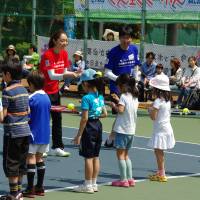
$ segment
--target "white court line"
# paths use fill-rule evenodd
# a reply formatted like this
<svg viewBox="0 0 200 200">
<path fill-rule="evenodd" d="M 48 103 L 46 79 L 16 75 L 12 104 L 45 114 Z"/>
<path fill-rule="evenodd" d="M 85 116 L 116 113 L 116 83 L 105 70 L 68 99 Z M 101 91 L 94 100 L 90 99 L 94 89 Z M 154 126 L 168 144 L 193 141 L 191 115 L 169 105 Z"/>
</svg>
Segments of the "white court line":
<svg viewBox="0 0 200 200">
<path fill-rule="evenodd" d="M 75 186 L 71 186 L 67 187 L 57 188 L 53 189 L 45 190 L 45 192 L 53 192 L 67 190 L 72 190 L 78 187 L 77 185 Z M 174 176 L 169 176 L 166 178 L 171 179 L 176 179 L 180 178 L 195 177 L 200 176 L 200 173 L 195 173 L 193 174 L 186 175 Z M 107 183 L 97 184 L 100 186 L 107 186 L 111 185 L 111 182 L 105 182 Z M 136 181 L 136 183 L 147 181 L 149 179 L 142 179 L 138 180 L 134 180 Z"/>
<path fill-rule="evenodd" d="M 196 143 L 181 141 L 175 141 L 179 143 L 190 144 L 200 146 L 200 143 Z M 66 126 L 63 126 L 61 127 L 73 129 L 79 130 L 78 129 L 77 127 Z M 141 136 L 135 135 L 135 137 L 140 138 L 150 139 L 150 137 L 145 136 Z M 105 131 L 102 132 L 109 134 L 111 132 Z M 1 128 L 0 126 L 0 130 L 3 130 L 2 126 Z"/>
<path fill-rule="evenodd" d="M 200 155 L 187 154 L 181 153 L 176 152 L 164 151 L 165 153 L 170 154 L 184 156 L 192 157 L 196 158 L 200 158 Z M 136 149 L 148 151 L 154 151 L 154 150 L 149 148 L 135 147 L 131 147 L 131 149 Z M 67 137 L 63 137 L 63 139 L 69 140 L 73 140 L 75 138 Z"/>
<path fill-rule="evenodd" d="M 181 141 L 177 141 L 175 142 L 187 144 L 191 144 L 200 146 L 200 143 L 196 143 Z M 152 137 L 142 136 L 135 135 L 135 137 L 140 138 L 150 139 Z M 61 127 L 73 129 L 79 130 L 78 129 L 77 127 L 66 126 L 63 126 Z M 111 132 L 107 131 L 103 131 L 103 132 L 108 134 Z"/>
</svg>

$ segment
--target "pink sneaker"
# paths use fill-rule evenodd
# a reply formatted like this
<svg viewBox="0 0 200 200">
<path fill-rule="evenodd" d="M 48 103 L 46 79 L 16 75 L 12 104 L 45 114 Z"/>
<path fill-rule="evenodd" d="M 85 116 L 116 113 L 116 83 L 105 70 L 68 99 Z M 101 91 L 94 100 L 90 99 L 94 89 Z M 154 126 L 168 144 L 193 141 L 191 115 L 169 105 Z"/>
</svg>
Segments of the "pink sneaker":
<svg viewBox="0 0 200 200">
<path fill-rule="evenodd" d="M 130 187 L 134 187 L 135 185 L 136 184 L 134 179 L 129 179 L 128 182 Z"/>
<path fill-rule="evenodd" d="M 125 181 L 118 180 L 113 182 L 112 181 L 112 186 L 121 187 L 129 187 L 129 182 L 125 180 Z"/>
</svg>

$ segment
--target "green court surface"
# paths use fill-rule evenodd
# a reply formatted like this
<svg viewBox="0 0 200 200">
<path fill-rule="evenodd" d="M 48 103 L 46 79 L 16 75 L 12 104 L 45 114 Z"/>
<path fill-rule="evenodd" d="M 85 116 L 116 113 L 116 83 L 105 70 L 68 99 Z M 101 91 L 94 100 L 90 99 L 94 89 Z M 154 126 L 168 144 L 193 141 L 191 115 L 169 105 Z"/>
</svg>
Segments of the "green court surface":
<svg viewBox="0 0 200 200">
<path fill-rule="evenodd" d="M 67 199 L 72 200 L 91 199 L 100 200 L 104 199 L 115 200 L 119 200 L 123 199 L 126 200 L 130 199 L 143 200 L 167 200 L 171 199 L 178 200 L 195 200 L 199 199 L 200 173 L 194 174 L 194 175 L 173 177 L 166 183 L 161 183 L 151 182 L 147 180 L 142 181 L 137 183 L 135 188 L 114 188 L 110 186 L 101 186 L 99 192 L 91 195 L 85 194 L 79 194 L 71 192 L 67 189 L 62 190 L 58 191 L 52 191 L 47 193 L 43 199 L 54 200 L 52 199 L 60 200 Z M 182 141 L 186 143 L 192 143 L 196 144 L 199 150 L 199 156 L 200 154 L 200 119 L 196 118 L 172 117 L 172 124 L 174 131 L 175 136 L 177 141 Z M 150 119 L 147 115 L 147 113 L 143 114 L 138 114 L 137 128 L 136 133 L 138 136 L 151 137 L 152 123 Z M 78 127 L 79 123 L 79 117 L 74 115 L 67 114 L 63 116 L 63 125 L 70 127 Z M 109 132 L 111 129 L 112 124 L 114 120 L 114 117 L 110 115 L 108 118 L 102 120 L 103 126 L 104 131 Z M 79 104 L 78 100 L 68 98 L 62 100 L 62 104 L 66 104 L 72 102 L 78 106 Z M 200 157 L 198 161 L 199 165 L 199 172 L 200 172 Z M 134 159 L 133 161 L 133 172 L 134 170 Z M 189 165 L 193 165 L 192 161 Z M 117 165 L 115 170 L 118 170 Z M 173 163 L 170 164 L 173 166 Z M 185 166 L 186 168 L 189 166 Z M 156 168 L 156 162 L 155 165 Z"/>
<path fill-rule="evenodd" d="M 199 199 L 200 173 L 200 118 L 178 117 L 173 117 L 171 119 L 174 132 L 177 143 L 174 149 L 166 152 L 166 166 L 169 179 L 167 183 L 150 182 L 147 178 L 148 174 L 155 172 L 156 168 L 156 164 L 153 151 L 147 147 L 147 143 L 148 139 L 151 135 L 152 127 L 152 123 L 146 111 L 139 110 L 137 124 L 136 135 L 133 147 L 130 151 L 130 157 L 133 163 L 133 174 L 137 182 L 135 188 L 118 188 L 109 186 L 110 182 L 118 178 L 119 172 L 114 149 L 110 150 L 102 148 L 100 155 L 102 165 L 99 177 L 99 181 L 101 185 L 99 188 L 99 192 L 94 194 L 80 194 L 73 192 L 69 189 L 81 183 L 84 176 L 84 166 L 83 159 L 79 157 L 77 147 L 71 144 L 71 139 L 74 137 L 79 126 L 80 116 L 71 114 L 63 114 L 63 138 L 66 149 L 71 152 L 71 156 L 68 158 L 61 158 L 48 156 L 47 161 L 47 171 L 45 180 L 46 190 L 47 191 L 45 197 L 35 197 L 36 200 L 42 199 L 47 200 L 81 200 L 85 199 L 106 200 L 126 200 L 130 199 L 141 200 L 167 200 L 171 199 L 176 200 L 195 200 Z M 111 115 L 109 107 L 109 116 L 105 119 L 102 120 L 104 132 L 103 139 L 107 137 L 106 133 L 110 132 L 114 118 L 115 117 Z M 2 169 L 0 172 L 0 195 L 5 193 L 8 189 L 7 185 L 7 181 L 4 177 Z M 62 98 L 62 105 L 66 105 L 69 103 L 74 103 L 79 108 L 80 104 L 78 99 L 68 98 Z M 26 179 L 24 177 L 24 183 L 26 183 Z"/>
</svg>

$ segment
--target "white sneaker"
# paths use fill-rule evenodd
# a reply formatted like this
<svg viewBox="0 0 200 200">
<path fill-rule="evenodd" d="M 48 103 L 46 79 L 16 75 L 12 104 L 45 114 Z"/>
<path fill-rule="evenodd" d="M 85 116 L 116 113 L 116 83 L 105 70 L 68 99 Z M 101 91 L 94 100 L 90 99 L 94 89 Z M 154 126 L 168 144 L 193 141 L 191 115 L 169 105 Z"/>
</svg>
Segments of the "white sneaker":
<svg viewBox="0 0 200 200">
<path fill-rule="evenodd" d="M 25 200 L 23 198 L 23 194 L 21 193 L 19 193 L 15 198 L 18 200 Z"/>
<path fill-rule="evenodd" d="M 92 193 L 94 193 L 94 189 L 93 189 L 92 185 L 86 186 L 88 185 L 82 185 L 78 186 L 76 189 L 75 187 L 73 191 L 75 192 L 82 193 L 94 194 Z"/>
<path fill-rule="evenodd" d="M 49 155 L 47 153 L 43 153 L 43 158 L 45 158 Z"/>
<path fill-rule="evenodd" d="M 94 184 L 92 185 L 94 192 L 98 192 L 98 185 L 96 184 Z"/>
<path fill-rule="evenodd" d="M 69 152 L 65 152 L 65 151 L 59 148 L 55 148 L 57 149 L 52 149 L 51 151 L 51 155 L 55 156 L 66 157 L 70 156 L 70 153 Z"/>
</svg>

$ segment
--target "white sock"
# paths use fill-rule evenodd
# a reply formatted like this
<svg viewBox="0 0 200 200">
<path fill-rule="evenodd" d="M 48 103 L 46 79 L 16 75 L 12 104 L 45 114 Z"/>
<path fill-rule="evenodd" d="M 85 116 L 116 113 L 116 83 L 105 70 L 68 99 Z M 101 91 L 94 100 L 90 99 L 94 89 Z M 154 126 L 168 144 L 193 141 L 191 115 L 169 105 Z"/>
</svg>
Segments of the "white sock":
<svg viewBox="0 0 200 200">
<path fill-rule="evenodd" d="M 85 180 L 85 185 L 87 186 L 91 186 L 92 184 L 92 180 Z"/>
<path fill-rule="evenodd" d="M 97 184 L 97 179 L 95 178 L 96 179 L 92 179 L 92 184 L 95 185 Z"/>
</svg>

